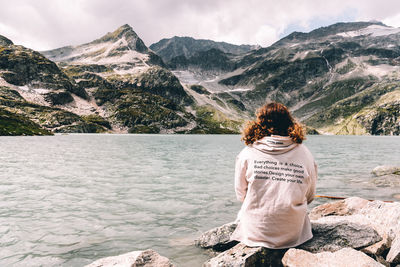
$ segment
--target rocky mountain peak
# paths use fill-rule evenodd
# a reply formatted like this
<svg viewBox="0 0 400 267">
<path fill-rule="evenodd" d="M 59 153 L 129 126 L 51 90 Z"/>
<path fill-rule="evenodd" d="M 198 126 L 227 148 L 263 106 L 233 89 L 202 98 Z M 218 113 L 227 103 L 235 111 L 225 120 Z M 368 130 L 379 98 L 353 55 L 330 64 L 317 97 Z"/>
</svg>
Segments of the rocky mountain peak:
<svg viewBox="0 0 400 267">
<path fill-rule="evenodd" d="M 113 32 L 108 33 L 104 36 L 92 42 L 94 44 L 106 42 L 117 42 L 122 39 L 125 39 L 127 43 L 127 46 L 132 50 L 142 53 L 147 53 L 149 50 L 142 40 L 139 37 L 129 24 L 125 24 L 120 27 Z"/>
<path fill-rule="evenodd" d="M 146 68 L 152 65 L 156 65 L 163 66 L 164 64 L 161 59 L 150 50 L 128 24 L 125 24 L 114 31 L 107 34 L 100 38 L 88 43 L 76 46 L 69 46 L 47 51 L 41 51 L 45 56 L 51 60 L 58 62 L 62 62 L 72 64 L 96 64 L 107 65 L 112 64 L 113 66 L 122 70 L 129 70 Z"/>
<path fill-rule="evenodd" d="M 0 36 L 0 45 L 4 46 L 13 45 L 13 42 L 7 38 L 1 35 Z"/>
</svg>

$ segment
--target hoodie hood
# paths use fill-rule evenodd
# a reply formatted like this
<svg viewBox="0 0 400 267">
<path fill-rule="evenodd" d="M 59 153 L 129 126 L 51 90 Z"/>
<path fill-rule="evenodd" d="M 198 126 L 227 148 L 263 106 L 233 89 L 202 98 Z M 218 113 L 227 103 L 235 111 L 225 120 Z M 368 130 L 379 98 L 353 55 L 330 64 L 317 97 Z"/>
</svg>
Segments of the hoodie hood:
<svg viewBox="0 0 400 267">
<path fill-rule="evenodd" d="M 296 147 L 297 147 L 298 144 L 293 142 L 291 138 L 287 136 L 283 136 L 273 135 L 271 136 L 266 136 L 258 140 L 252 144 L 252 147 L 262 152 L 269 154 L 282 154 L 287 152 L 291 150 Z"/>
</svg>

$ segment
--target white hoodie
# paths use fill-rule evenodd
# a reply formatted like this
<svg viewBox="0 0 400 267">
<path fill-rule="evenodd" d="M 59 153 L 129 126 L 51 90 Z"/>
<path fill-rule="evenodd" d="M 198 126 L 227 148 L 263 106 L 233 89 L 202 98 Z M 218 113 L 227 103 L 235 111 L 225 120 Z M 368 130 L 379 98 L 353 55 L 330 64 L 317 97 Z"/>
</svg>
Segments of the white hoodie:
<svg viewBox="0 0 400 267">
<path fill-rule="evenodd" d="M 235 188 L 237 199 L 243 202 L 241 209 L 238 215 L 238 226 L 230 238 L 241 242 L 248 246 L 261 246 L 276 249 L 294 247 L 312 238 L 311 225 L 307 213 L 307 204 L 313 200 L 315 193 L 315 187 L 317 176 L 317 167 L 312 155 L 305 145 L 294 143 L 289 137 L 277 136 L 267 136 L 244 148 L 236 158 L 235 177 Z"/>
</svg>

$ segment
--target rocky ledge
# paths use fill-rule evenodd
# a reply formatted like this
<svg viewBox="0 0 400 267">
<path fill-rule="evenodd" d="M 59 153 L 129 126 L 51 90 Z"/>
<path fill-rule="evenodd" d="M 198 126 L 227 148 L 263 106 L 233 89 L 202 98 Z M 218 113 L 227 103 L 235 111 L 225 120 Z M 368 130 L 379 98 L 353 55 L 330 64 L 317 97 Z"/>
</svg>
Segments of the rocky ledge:
<svg viewBox="0 0 400 267">
<path fill-rule="evenodd" d="M 324 204 L 314 208 L 309 215 L 311 220 L 314 237 L 298 247 L 289 249 L 275 250 L 259 247 L 249 247 L 229 241 L 229 237 L 236 227 L 235 223 L 226 224 L 204 233 L 195 241 L 196 245 L 214 252 L 221 252 L 216 256 L 205 262 L 203 266 L 240 266 L 246 267 L 255 266 L 286 266 L 290 267 L 311 266 L 356 266 L 382 266 L 398 266 L 400 262 L 400 202 L 388 203 L 380 201 L 370 201 L 355 197 L 339 201 Z"/>
<path fill-rule="evenodd" d="M 214 257 L 204 263 L 202 267 L 232 267 L 275 266 L 295 267 L 318 266 L 333 266 L 337 267 L 358 266 L 370 267 L 375 266 L 384 266 L 389 267 L 400 266 L 400 202 L 387 203 L 380 201 L 370 201 L 360 198 L 355 197 L 328 203 L 315 207 L 309 214 L 312 225 L 313 235 L 312 239 L 295 248 L 285 249 L 269 249 L 262 247 L 249 247 L 241 243 L 230 241 L 230 236 L 236 228 L 237 223 L 229 223 L 205 232 L 195 241 L 195 245 L 208 250 Z M 100 259 L 84 267 L 130 266 L 169 267 L 174 266 L 170 260 L 149 249 L 144 251 L 135 251 L 117 256 Z"/>
</svg>

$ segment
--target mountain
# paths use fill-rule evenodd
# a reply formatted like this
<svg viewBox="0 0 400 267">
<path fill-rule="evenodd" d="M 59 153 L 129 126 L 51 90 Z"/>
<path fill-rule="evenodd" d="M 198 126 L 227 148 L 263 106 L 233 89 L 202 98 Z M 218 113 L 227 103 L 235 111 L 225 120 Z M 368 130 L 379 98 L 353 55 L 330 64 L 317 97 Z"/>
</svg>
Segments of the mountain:
<svg viewBox="0 0 400 267">
<path fill-rule="evenodd" d="M 129 25 L 126 24 L 118 28 L 116 31 L 109 33 L 102 37 L 86 44 L 75 46 L 68 46 L 56 49 L 55 50 L 43 51 L 41 53 L 54 62 L 62 62 L 77 65 L 86 65 L 91 64 L 111 66 L 114 71 L 118 73 L 122 73 L 136 71 L 146 68 L 153 65 L 164 66 L 162 59 L 149 49 Z"/>
<path fill-rule="evenodd" d="M 5 37 L 0 37 L 0 126 L 9 123 L 12 114 L 18 130 L 7 129 L 0 133 L 9 135 L 22 134 L 50 134 L 56 132 L 89 132 L 174 133 L 236 133 L 241 122 L 234 121 L 211 106 L 203 107 L 196 102 L 188 89 L 183 87 L 175 75 L 167 69 L 161 58 L 148 48 L 129 25 L 123 25 L 115 31 L 91 42 L 76 46 L 69 46 L 39 53 L 24 47 L 15 45 Z"/>
<path fill-rule="evenodd" d="M 229 99 L 235 99 L 246 111 L 253 112 L 267 100 L 279 101 L 289 106 L 301 121 L 321 132 L 337 134 L 400 134 L 399 128 L 400 118 L 397 112 L 400 68 L 400 29 L 387 26 L 379 22 L 355 22 L 353 23 L 339 23 L 304 33 L 294 32 L 269 47 L 251 51 L 234 57 L 219 55 L 212 60 L 205 57 L 200 58 L 195 68 L 184 61 L 180 61 L 175 72 L 183 82 L 201 85 L 216 97 L 225 102 Z M 210 77 L 201 74 L 209 72 L 215 58 L 224 58 L 230 68 L 220 69 Z"/>
<path fill-rule="evenodd" d="M 150 45 L 150 49 L 162 57 L 163 60 L 168 63 L 174 58 L 178 57 L 182 57 L 189 58 L 197 54 L 197 53 L 207 51 L 211 49 L 217 49 L 225 53 L 234 54 L 242 54 L 250 51 L 254 49 L 258 49 L 260 46 L 252 45 L 235 45 L 224 42 L 217 42 L 210 40 L 199 39 L 195 39 L 190 37 L 179 37 L 175 36 L 175 37 L 168 39 L 163 39 L 156 43 Z"/>
<path fill-rule="evenodd" d="M 0 134 L 14 135 L 27 134 L 50 134 L 58 132 L 185 133 L 238 133 L 245 120 L 253 118 L 254 111 L 268 100 L 278 101 L 288 105 L 298 119 L 308 126 L 310 130 L 328 134 L 353 134 L 400 135 L 400 28 L 393 28 L 378 22 L 354 22 L 350 23 L 339 23 L 304 33 L 294 32 L 266 48 L 238 50 L 237 46 L 211 47 L 212 41 L 202 42 L 189 38 L 165 39 L 151 46 L 161 54 L 165 53 L 164 60 L 145 45 L 129 25 L 124 25 L 117 30 L 87 44 L 65 47 L 40 53 L 15 44 L 5 37 L 0 35 Z"/>
<path fill-rule="evenodd" d="M 22 46 L 14 45 L 11 41 L 0 35 L 0 115 L 1 135 L 34 135 L 51 134 L 52 131 L 57 132 L 69 131 L 74 132 L 82 132 L 105 131 L 104 127 L 98 124 L 89 122 L 84 118 L 65 110 L 58 108 L 61 106 L 70 105 L 74 102 L 74 98 L 81 99 L 85 102 L 88 98 L 86 91 L 77 84 L 64 73 L 56 64 L 37 52 Z"/>
</svg>

